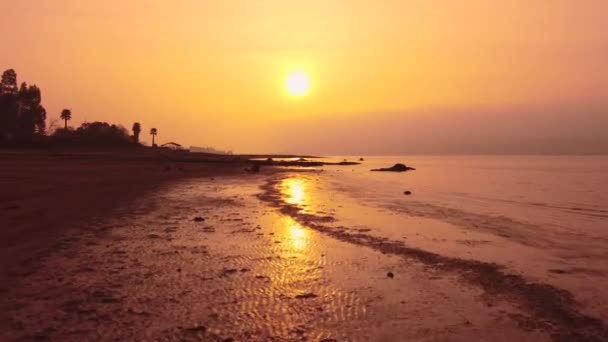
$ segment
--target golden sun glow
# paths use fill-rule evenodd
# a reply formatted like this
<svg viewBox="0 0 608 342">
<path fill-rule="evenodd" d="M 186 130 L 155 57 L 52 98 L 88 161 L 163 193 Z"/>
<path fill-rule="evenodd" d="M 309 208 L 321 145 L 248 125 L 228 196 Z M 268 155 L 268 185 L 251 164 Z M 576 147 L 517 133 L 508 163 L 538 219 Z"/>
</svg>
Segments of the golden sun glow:
<svg viewBox="0 0 608 342">
<path fill-rule="evenodd" d="M 299 205 L 303 203 L 305 198 L 304 184 L 302 180 L 298 179 L 288 179 L 283 181 L 283 195 L 284 193 L 286 202 L 290 204 Z"/>
<path fill-rule="evenodd" d="M 303 229 L 299 224 L 295 223 L 289 228 L 289 231 L 291 240 L 291 244 L 294 251 L 298 251 L 302 250 L 306 248 L 308 244 L 308 232 Z"/>
<path fill-rule="evenodd" d="M 311 83 L 309 75 L 303 71 L 299 70 L 296 70 L 289 73 L 286 79 L 285 84 L 286 90 L 290 95 L 298 97 L 305 95 L 310 91 Z"/>
</svg>

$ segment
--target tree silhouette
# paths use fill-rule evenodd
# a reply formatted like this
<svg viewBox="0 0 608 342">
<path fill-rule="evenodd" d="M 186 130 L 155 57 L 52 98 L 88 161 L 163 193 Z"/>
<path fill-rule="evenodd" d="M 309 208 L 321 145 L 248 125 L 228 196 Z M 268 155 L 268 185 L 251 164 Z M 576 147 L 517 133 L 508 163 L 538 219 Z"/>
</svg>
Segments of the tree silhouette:
<svg viewBox="0 0 608 342">
<path fill-rule="evenodd" d="M 9 69 L 4 71 L 1 77 L 0 88 L 0 92 L 4 94 L 8 93 L 11 94 L 16 95 L 18 90 L 17 83 L 17 75 L 14 69 Z"/>
<path fill-rule="evenodd" d="M 61 119 L 64 120 L 65 124 L 64 128 L 66 129 L 68 128 L 67 123 L 72 118 L 71 113 L 72 112 L 68 109 L 63 109 L 60 116 Z"/>
<path fill-rule="evenodd" d="M 155 141 L 155 136 L 157 135 L 158 131 L 156 128 L 152 128 L 150 131 L 150 133 L 152 136 L 152 145 L 153 147 L 156 146 Z"/>
<path fill-rule="evenodd" d="M 28 86 L 24 81 L 19 88 L 17 85 L 17 74 L 12 68 L 3 72 L 0 82 L 0 142 L 21 143 L 31 144 L 36 138 L 35 136 L 45 134 L 45 128 L 46 112 L 44 108 L 41 104 L 41 92 L 39 88 L 34 85 Z"/>
<path fill-rule="evenodd" d="M 0 83 L 0 140 L 7 140 L 14 137 L 17 129 L 18 114 L 17 87 L 17 79 L 15 71 L 12 68 L 3 72 Z"/>
<path fill-rule="evenodd" d="M 139 136 L 141 132 L 141 125 L 139 122 L 135 122 L 132 128 L 134 140 L 137 143 L 139 143 Z"/>
<path fill-rule="evenodd" d="M 33 85 L 29 86 L 24 82 L 23 82 L 18 92 L 18 135 L 22 137 L 30 137 L 35 134 L 44 135 L 46 126 L 46 111 L 41 104 L 41 91 L 37 86 Z"/>
</svg>

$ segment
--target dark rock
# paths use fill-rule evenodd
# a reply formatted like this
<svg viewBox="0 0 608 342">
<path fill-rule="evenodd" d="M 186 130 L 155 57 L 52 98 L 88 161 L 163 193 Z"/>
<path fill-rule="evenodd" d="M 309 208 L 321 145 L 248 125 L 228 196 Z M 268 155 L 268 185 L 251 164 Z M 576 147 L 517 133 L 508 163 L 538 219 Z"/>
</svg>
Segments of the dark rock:
<svg viewBox="0 0 608 342">
<path fill-rule="evenodd" d="M 224 269 L 220 275 L 224 277 L 235 273 L 239 271 L 236 269 Z"/>
<path fill-rule="evenodd" d="M 259 173 L 261 168 L 261 165 L 258 163 L 253 163 L 250 168 L 244 169 L 249 173 Z"/>
<path fill-rule="evenodd" d="M 392 272 L 388 272 L 387 275 L 387 277 L 392 278 L 394 278 L 394 274 Z"/>
<path fill-rule="evenodd" d="M 408 190 L 409 191 L 404 191 L 404 195 L 411 195 L 412 193 L 412 192 Z"/>
<path fill-rule="evenodd" d="M 549 269 L 548 271 L 552 273 L 559 274 L 567 274 L 572 272 L 566 271 L 568 270 L 556 269 Z"/>
<path fill-rule="evenodd" d="M 304 294 L 296 295 L 295 298 L 300 299 L 306 299 L 319 297 L 315 294 L 311 293 L 306 293 Z"/>
<path fill-rule="evenodd" d="M 360 157 L 362 158 L 359 158 L 359 161 L 364 161 L 364 158 Z"/>
<path fill-rule="evenodd" d="M 202 222 L 206 220 L 203 217 L 197 216 L 192 219 L 196 222 Z"/>
<path fill-rule="evenodd" d="M 207 328 L 206 326 L 200 325 L 198 325 L 196 326 L 185 329 L 189 332 L 196 333 L 202 333 L 206 332 Z"/>
<path fill-rule="evenodd" d="M 373 169 L 370 171 L 375 171 L 394 172 L 402 172 L 410 170 L 415 170 L 414 168 L 406 166 L 405 164 L 398 163 L 388 168 Z"/>
</svg>

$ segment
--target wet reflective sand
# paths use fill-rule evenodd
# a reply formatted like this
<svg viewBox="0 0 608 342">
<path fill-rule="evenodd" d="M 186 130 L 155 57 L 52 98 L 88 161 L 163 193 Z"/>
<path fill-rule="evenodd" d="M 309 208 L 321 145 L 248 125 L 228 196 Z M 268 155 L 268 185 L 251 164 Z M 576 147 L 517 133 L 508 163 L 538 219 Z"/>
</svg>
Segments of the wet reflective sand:
<svg viewBox="0 0 608 342">
<path fill-rule="evenodd" d="M 168 187 L 123 209 L 115 217 L 96 220 L 72 236 L 66 236 L 59 251 L 46 259 L 42 269 L 24 279 L 22 285 L 9 293 L 11 328 L 4 333 L 7 340 L 47 340 L 70 341 L 97 340 L 156 340 L 163 341 L 208 340 L 269 341 L 273 340 L 348 341 L 380 341 L 413 340 L 453 341 L 488 340 L 503 341 L 522 340 L 539 341 L 566 336 L 559 317 L 538 316 L 519 301 L 520 294 L 480 285 L 462 276 L 463 272 L 476 272 L 478 264 L 451 265 L 450 257 L 428 260 L 433 254 L 419 256 L 385 238 L 379 238 L 359 227 L 346 227 L 327 200 L 312 191 L 319 173 L 288 174 L 225 179 L 193 179 Z M 587 321 L 588 336 L 600 337 L 605 331 L 601 323 Z M 549 289 L 537 293 L 549 300 L 568 300 Z M 574 319 L 586 320 L 584 316 L 568 311 Z"/>
</svg>

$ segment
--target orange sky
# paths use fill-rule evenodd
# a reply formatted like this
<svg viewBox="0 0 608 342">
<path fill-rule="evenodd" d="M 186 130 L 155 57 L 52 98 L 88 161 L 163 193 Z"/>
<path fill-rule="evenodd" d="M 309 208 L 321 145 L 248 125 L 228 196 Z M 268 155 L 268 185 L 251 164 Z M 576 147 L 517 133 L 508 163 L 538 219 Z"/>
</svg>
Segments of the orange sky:
<svg viewBox="0 0 608 342">
<path fill-rule="evenodd" d="M 73 110 L 73 126 L 93 119 L 119 123 L 129 128 L 134 121 L 140 121 L 146 131 L 153 126 L 159 129 L 158 140 L 247 152 L 280 152 L 287 148 L 300 151 L 314 145 L 313 153 L 348 153 L 361 133 L 347 128 L 350 122 L 377 124 L 367 139 L 382 139 L 385 127 L 428 127 L 427 120 L 440 120 L 453 130 L 481 131 L 475 122 L 462 126 L 462 117 L 503 123 L 489 129 L 528 127 L 525 121 L 563 121 L 565 127 L 581 113 L 586 120 L 580 131 L 568 133 L 574 136 L 588 136 L 587 128 L 606 127 L 608 83 L 608 1 L 604 0 L 500 0 L 302 1 L 266 0 L 262 1 L 142 0 L 36 0 L 28 1 L 0 1 L 1 69 L 16 68 L 20 79 L 40 85 L 49 117 L 57 117 L 63 107 Z M 309 95 L 297 99 L 286 95 L 283 84 L 286 73 L 295 67 L 307 70 L 313 82 Z M 342 138 L 329 145 L 310 144 L 318 132 L 328 132 L 324 126 L 333 123 L 341 125 Z M 409 144 L 426 143 L 443 130 L 435 128 Z M 562 135 L 564 130 L 547 131 L 539 122 L 537 135 L 549 138 Z M 473 144 L 485 142 L 482 134 L 471 137 Z M 388 152 L 380 143 L 371 153 Z M 400 151 L 393 146 L 407 143 L 396 139 L 389 150 Z M 294 143 L 294 133 L 305 133 L 310 132 Z M 503 134 L 505 139 L 518 139 L 519 135 Z"/>
</svg>

